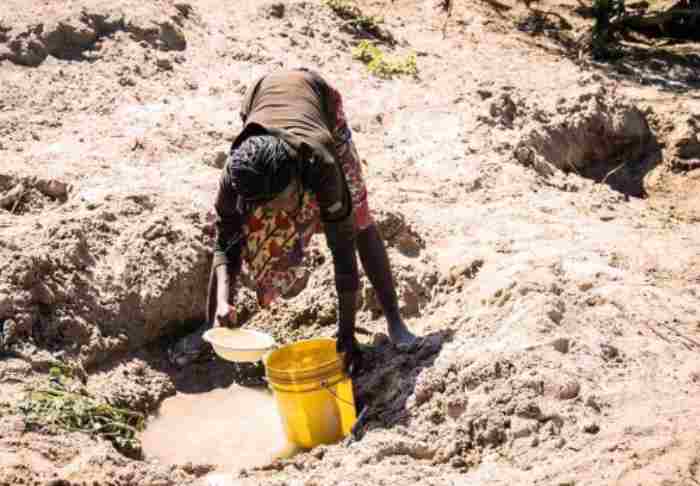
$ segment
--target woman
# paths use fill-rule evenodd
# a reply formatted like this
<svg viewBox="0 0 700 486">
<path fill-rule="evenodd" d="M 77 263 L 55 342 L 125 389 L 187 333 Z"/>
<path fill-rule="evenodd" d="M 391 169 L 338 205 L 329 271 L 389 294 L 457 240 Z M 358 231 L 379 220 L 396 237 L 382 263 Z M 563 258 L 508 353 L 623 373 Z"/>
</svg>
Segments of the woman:
<svg viewBox="0 0 700 486">
<path fill-rule="evenodd" d="M 257 80 L 248 90 L 244 98 L 241 111 L 244 127 L 232 145 L 230 154 L 222 173 L 215 203 L 216 215 L 216 241 L 208 294 L 208 323 L 218 326 L 235 322 L 237 314 L 229 292 L 244 263 L 249 276 L 255 284 L 260 305 L 267 306 L 277 297 L 294 295 L 305 285 L 305 279 L 298 267 L 311 236 L 321 227 L 333 256 L 336 289 L 338 297 L 338 351 L 345 354 L 346 364 L 351 368 L 358 356 L 354 335 L 357 293 L 359 285 L 356 250 L 366 273 L 376 291 L 387 321 L 390 340 L 400 349 L 410 349 L 417 341 L 401 318 L 387 253 L 369 209 L 360 163 L 343 111 L 341 96 L 316 73 L 303 69 L 272 73 Z"/>
</svg>

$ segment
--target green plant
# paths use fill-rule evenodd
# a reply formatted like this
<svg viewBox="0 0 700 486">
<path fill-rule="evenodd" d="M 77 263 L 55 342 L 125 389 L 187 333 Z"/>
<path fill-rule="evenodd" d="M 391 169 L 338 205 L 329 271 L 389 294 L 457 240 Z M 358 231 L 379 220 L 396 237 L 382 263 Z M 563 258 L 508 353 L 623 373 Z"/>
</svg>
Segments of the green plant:
<svg viewBox="0 0 700 486">
<path fill-rule="evenodd" d="M 366 64 L 369 71 L 374 75 L 382 78 L 389 79 L 397 75 L 407 75 L 416 76 L 418 72 L 416 57 L 413 53 L 402 59 L 387 59 L 383 52 L 377 46 L 366 40 L 362 40 L 352 52 L 353 58 L 361 61 Z"/>
<path fill-rule="evenodd" d="M 384 20 L 381 16 L 372 16 L 364 14 L 360 8 L 355 5 L 349 0 L 324 0 L 324 4 L 330 8 L 336 15 L 345 21 L 344 25 L 358 32 L 362 32 L 367 33 L 378 39 L 391 43 L 395 42 L 393 36 L 381 28 L 380 24 L 383 24 Z"/>
<path fill-rule="evenodd" d="M 49 370 L 49 374 L 50 378 L 54 381 L 62 382 L 69 378 L 73 378 L 74 374 L 74 368 L 69 364 L 64 363 L 57 361 L 53 361 Z"/>
<path fill-rule="evenodd" d="M 29 430 L 40 427 L 52 429 L 60 429 L 72 432 L 79 431 L 100 436 L 111 441 L 119 451 L 131 457 L 141 457 L 141 446 L 136 434 L 144 429 L 145 416 L 138 412 L 115 407 L 90 396 L 84 391 L 72 391 L 68 389 L 70 378 L 62 371 L 70 368 L 55 365 L 50 371 L 50 381 L 47 386 L 37 389 L 29 388 L 24 400 L 19 405 L 19 412 L 24 416 L 25 426 Z"/>
<path fill-rule="evenodd" d="M 376 29 L 379 29 L 379 24 L 383 23 L 383 18 L 376 16 L 367 16 L 355 5 L 348 0 L 324 0 L 324 4 L 330 8 L 337 15 L 348 22 L 347 23 L 357 29 L 370 32 Z"/>
</svg>

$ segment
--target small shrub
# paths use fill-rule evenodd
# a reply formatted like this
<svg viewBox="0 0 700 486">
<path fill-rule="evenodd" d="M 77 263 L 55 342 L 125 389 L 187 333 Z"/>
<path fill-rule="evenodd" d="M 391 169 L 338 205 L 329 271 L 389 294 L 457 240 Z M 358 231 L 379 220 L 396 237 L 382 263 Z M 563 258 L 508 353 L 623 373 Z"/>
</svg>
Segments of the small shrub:
<svg viewBox="0 0 700 486">
<path fill-rule="evenodd" d="M 324 3 L 337 15 L 342 19 L 347 20 L 348 24 L 360 30 L 368 31 L 370 32 L 375 29 L 379 29 L 379 24 L 383 23 L 383 18 L 375 16 L 367 16 L 355 5 L 348 0 L 324 0 Z"/>
<path fill-rule="evenodd" d="M 72 432 L 77 431 L 100 436 L 111 441 L 117 450 L 130 457 L 140 458 L 142 454 L 137 434 L 144 429 L 145 416 L 138 412 L 115 407 L 90 396 L 83 390 L 73 391 L 69 389 L 71 382 L 70 377 L 63 372 L 69 369 L 55 365 L 50 372 L 50 383 L 45 387 L 27 390 L 26 398 L 19 405 L 19 411 L 24 417 L 25 427 L 29 430 L 40 427 L 46 427 L 51 431 L 58 429 Z"/>
<path fill-rule="evenodd" d="M 356 31 L 370 34 L 374 37 L 387 42 L 393 43 L 394 39 L 389 33 L 384 31 L 380 26 L 384 21 L 382 17 L 365 15 L 360 8 L 355 5 L 349 0 L 324 0 L 324 4 L 330 8 L 337 16 L 346 21 L 345 25 Z"/>
<path fill-rule="evenodd" d="M 369 41 L 363 40 L 353 50 L 353 58 L 361 61 L 367 65 L 369 72 L 378 77 L 386 79 L 390 79 L 397 75 L 407 75 L 416 76 L 418 73 L 417 63 L 415 54 L 411 54 L 403 59 L 387 59 L 383 52 L 376 46 Z"/>
</svg>

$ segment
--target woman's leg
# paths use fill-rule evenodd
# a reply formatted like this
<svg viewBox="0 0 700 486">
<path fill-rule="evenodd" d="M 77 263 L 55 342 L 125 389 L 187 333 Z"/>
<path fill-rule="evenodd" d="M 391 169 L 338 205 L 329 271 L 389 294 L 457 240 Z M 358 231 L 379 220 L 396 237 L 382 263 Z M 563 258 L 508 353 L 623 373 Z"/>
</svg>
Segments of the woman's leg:
<svg viewBox="0 0 700 486">
<path fill-rule="evenodd" d="M 388 332 L 392 343 L 401 349 L 410 348 L 415 344 L 416 338 L 408 329 L 402 319 L 400 314 L 397 295 L 393 279 L 389 259 L 383 241 L 375 224 L 372 224 L 357 234 L 357 248 L 363 268 L 377 294 L 380 303 L 383 309 L 388 325 Z"/>
<path fill-rule="evenodd" d="M 357 235 L 356 243 L 362 266 L 377 294 L 387 320 L 390 339 L 399 349 L 410 349 L 417 342 L 416 338 L 407 328 L 401 317 L 389 260 L 383 241 L 372 218 L 367 199 L 367 190 L 363 177 L 360 159 L 352 139 L 352 134 L 345 117 L 341 94 L 330 87 L 331 101 L 336 118 L 333 132 L 338 156 L 352 197 Z"/>
</svg>

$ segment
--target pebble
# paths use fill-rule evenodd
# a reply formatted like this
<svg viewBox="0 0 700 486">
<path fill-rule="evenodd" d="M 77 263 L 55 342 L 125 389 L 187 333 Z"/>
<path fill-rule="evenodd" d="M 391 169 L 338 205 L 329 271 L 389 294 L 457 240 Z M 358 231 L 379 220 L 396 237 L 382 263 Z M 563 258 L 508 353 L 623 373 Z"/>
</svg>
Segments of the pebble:
<svg viewBox="0 0 700 486">
<path fill-rule="evenodd" d="M 551 344 L 552 345 L 554 349 L 563 354 L 569 353 L 568 352 L 570 348 L 570 339 L 566 338 L 561 337 L 563 338 L 558 338 L 554 340 Z"/>
<path fill-rule="evenodd" d="M 594 421 L 588 421 L 584 423 L 583 427 L 583 431 L 590 434 L 595 434 L 599 432 L 600 428 L 598 424 Z"/>
<path fill-rule="evenodd" d="M 560 386 L 557 394 L 558 398 L 563 400 L 567 400 L 575 398 L 579 395 L 580 389 L 580 384 L 575 381 L 570 381 Z"/>
<path fill-rule="evenodd" d="M 156 64 L 158 68 L 165 71 L 169 71 L 173 70 L 173 65 L 169 58 L 162 57 L 157 59 Z"/>
<path fill-rule="evenodd" d="M 447 404 L 447 415 L 454 420 L 459 419 L 463 415 L 467 408 L 467 400 L 462 398 L 458 398 L 451 401 Z"/>
<path fill-rule="evenodd" d="M 547 315 L 550 319 L 550 320 L 556 324 L 560 324 L 563 318 L 563 312 L 558 308 L 552 308 L 547 311 Z"/>
<path fill-rule="evenodd" d="M 49 486 L 69 486 L 72 484 L 69 480 L 58 478 L 60 479 L 53 479 L 47 482 L 46 485 Z"/>
<path fill-rule="evenodd" d="M 594 396 L 589 396 L 585 402 L 587 406 L 598 412 L 602 411 L 600 405 L 597 400 Z"/>
<path fill-rule="evenodd" d="M 113 222 L 117 220 L 116 216 L 113 212 L 105 210 L 100 215 L 101 218 L 105 221 L 109 222 Z"/>
<path fill-rule="evenodd" d="M 417 256 L 420 252 L 421 248 L 420 244 L 411 234 L 406 231 L 404 231 L 398 235 L 396 239 L 395 244 L 398 250 L 403 254 L 407 256 Z"/>
<path fill-rule="evenodd" d="M 579 290 L 583 292 L 586 292 L 590 290 L 594 287 L 594 284 L 592 282 L 588 281 L 584 282 L 583 282 L 578 285 Z"/>
<path fill-rule="evenodd" d="M 542 412 L 539 406 L 534 402 L 527 402 L 525 403 L 520 403 L 516 408 L 515 412 L 518 417 L 535 420 L 540 420 L 543 416 Z"/>
<path fill-rule="evenodd" d="M 606 360 L 612 360 L 618 357 L 620 353 L 618 349 L 612 345 L 606 344 L 602 344 L 600 345 L 602 357 Z"/>
<path fill-rule="evenodd" d="M 39 190 L 44 194 L 50 197 L 58 199 L 66 199 L 68 192 L 68 184 L 61 181 L 55 179 L 51 179 L 38 185 Z"/>
<path fill-rule="evenodd" d="M 266 4 L 263 4 L 261 8 L 262 12 L 265 17 L 269 17 L 281 19 L 285 16 L 285 3 L 278 1 L 274 1 Z"/>
</svg>

